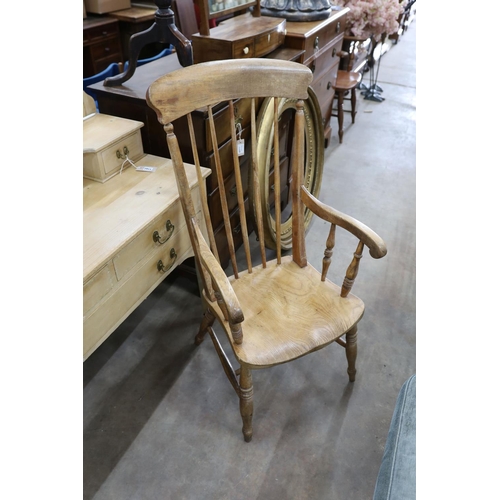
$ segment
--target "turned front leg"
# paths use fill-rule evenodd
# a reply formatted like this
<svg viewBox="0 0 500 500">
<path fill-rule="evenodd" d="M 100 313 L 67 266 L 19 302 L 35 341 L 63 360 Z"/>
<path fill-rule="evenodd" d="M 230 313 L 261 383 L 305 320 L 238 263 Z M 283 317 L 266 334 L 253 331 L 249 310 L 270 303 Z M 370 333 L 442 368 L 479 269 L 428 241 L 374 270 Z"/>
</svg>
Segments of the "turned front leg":
<svg viewBox="0 0 500 500">
<path fill-rule="evenodd" d="M 243 423 L 242 431 L 246 442 L 250 442 L 252 438 L 252 428 L 253 406 L 253 387 L 251 370 L 247 367 L 242 365 L 240 369 L 240 380 L 239 385 L 240 411 Z"/>
<path fill-rule="evenodd" d="M 355 367 L 357 355 L 357 326 L 354 326 L 351 330 L 346 333 L 346 345 L 345 347 L 348 366 L 347 371 L 349 378 L 349 382 L 354 382 L 356 374 L 356 367 Z"/>
</svg>

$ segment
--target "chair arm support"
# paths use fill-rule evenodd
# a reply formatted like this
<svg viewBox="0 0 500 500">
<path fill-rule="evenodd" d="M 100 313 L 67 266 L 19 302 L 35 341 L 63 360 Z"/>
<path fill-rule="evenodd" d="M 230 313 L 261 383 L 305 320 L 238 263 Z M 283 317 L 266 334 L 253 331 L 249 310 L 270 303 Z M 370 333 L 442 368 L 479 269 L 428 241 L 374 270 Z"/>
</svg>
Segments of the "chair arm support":
<svg viewBox="0 0 500 500">
<path fill-rule="evenodd" d="M 369 252 L 372 257 L 376 259 L 384 257 L 387 253 L 387 249 L 385 244 L 381 237 L 368 227 L 352 217 L 342 213 L 323 203 L 308 192 L 306 188 L 302 185 L 301 190 L 301 198 L 304 204 L 314 213 L 322 219 L 326 221 L 341 227 L 355 236 L 365 245 L 369 248 Z"/>
<path fill-rule="evenodd" d="M 199 257 L 201 264 L 207 271 L 212 279 L 214 285 L 219 293 L 227 311 L 228 319 L 231 324 L 237 324 L 243 322 L 244 316 L 237 297 L 225 273 L 219 263 L 214 256 L 209 246 L 206 242 L 196 220 L 193 220 L 193 226 L 195 230 L 195 234 L 198 241 L 199 249 Z"/>
</svg>

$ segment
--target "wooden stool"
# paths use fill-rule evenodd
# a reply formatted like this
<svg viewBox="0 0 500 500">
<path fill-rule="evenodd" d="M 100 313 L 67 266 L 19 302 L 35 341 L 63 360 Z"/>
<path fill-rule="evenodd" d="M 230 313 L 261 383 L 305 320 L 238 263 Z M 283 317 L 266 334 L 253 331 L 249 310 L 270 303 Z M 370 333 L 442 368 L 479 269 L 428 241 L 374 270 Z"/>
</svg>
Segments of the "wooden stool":
<svg viewBox="0 0 500 500">
<path fill-rule="evenodd" d="M 351 113 L 352 123 L 355 124 L 356 106 L 356 88 L 360 82 L 362 77 L 361 73 L 349 71 L 339 70 L 337 73 L 337 78 L 335 86 L 335 96 L 337 99 L 337 115 L 332 112 L 332 116 L 336 116 L 338 119 L 339 133 L 339 142 L 342 143 L 343 137 L 343 129 L 344 113 L 343 104 L 345 96 L 350 92 L 351 96 L 347 99 L 351 101 Z"/>
</svg>

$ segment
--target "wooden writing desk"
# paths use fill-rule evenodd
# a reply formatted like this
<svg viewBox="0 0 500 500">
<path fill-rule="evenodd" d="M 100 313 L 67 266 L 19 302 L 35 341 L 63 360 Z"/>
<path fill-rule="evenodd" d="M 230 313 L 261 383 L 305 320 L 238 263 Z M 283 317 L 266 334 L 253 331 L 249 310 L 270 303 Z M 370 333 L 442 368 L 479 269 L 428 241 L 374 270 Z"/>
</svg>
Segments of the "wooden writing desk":
<svg viewBox="0 0 500 500">
<path fill-rule="evenodd" d="M 83 179 L 83 360 L 87 359 L 95 350 L 154 289 L 177 266 L 193 254 L 189 236 L 179 199 L 171 160 L 147 154 L 135 165 L 158 167 L 154 173 L 138 172 L 130 166 L 118 175 L 104 183 Z M 194 166 L 188 169 L 189 183 L 193 188 L 193 201 L 199 215 L 201 208 L 199 189 Z M 202 169 L 204 180 L 210 173 L 210 169 Z M 203 218 L 199 217 L 201 227 L 205 227 Z"/>
</svg>

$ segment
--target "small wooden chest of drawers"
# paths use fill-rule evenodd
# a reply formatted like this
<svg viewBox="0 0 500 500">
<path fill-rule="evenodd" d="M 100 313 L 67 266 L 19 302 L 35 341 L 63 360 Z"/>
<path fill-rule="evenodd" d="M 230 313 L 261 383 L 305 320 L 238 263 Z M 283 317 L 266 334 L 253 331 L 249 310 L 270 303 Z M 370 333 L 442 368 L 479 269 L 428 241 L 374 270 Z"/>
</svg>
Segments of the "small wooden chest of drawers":
<svg viewBox="0 0 500 500">
<path fill-rule="evenodd" d="M 292 48 L 305 50 L 299 61 L 309 67 L 314 74 L 312 87 L 318 98 L 324 127 L 325 141 L 327 147 L 331 134 L 330 119 L 335 90 L 336 77 L 340 62 L 339 53 L 341 51 L 346 24 L 346 16 L 349 9 L 337 7 L 333 7 L 332 13 L 327 19 L 319 21 L 295 22 L 288 21 L 286 26 L 287 32 L 285 39 L 285 46 Z"/>
<path fill-rule="evenodd" d="M 128 166 L 127 158 L 134 162 L 144 156 L 140 129 L 145 125 L 141 122 L 99 113 L 85 119 L 83 123 L 83 177 L 100 182 L 105 182 L 118 173 L 124 168 Z"/>
<path fill-rule="evenodd" d="M 218 26 L 210 30 L 210 35 L 204 36 L 198 33 L 192 35 L 193 57 L 195 63 L 226 59 L 255 58 L 267 55 L 283 44 L 286 30 L 286 20 L 269 17 L 253 17 L 248 13 L 224 21 Z"/>
<path fill-rule="evenodd" d="M 192 248 L 180 202 L 171 160 L 151 155 L 147 155 L 137 162 L 137 166 L 150 166 L 158 168 L 155 172 L 137 172 L 132 167 L 103 184 L 84 178 L 83 187 L 84 209 L 83 228 L 83 359 L 87 358 L 153 290 L 173 269 L 193 254 Z M 198 184 L 194 166 L 187 166 L 189 182 L 193 190 L 193 200 L 201 227 L 206 228 L 201 213 L 201 205 Z M 210 174 L 210 170 L 202 168 L 204 179 Z"/>
</svg>

